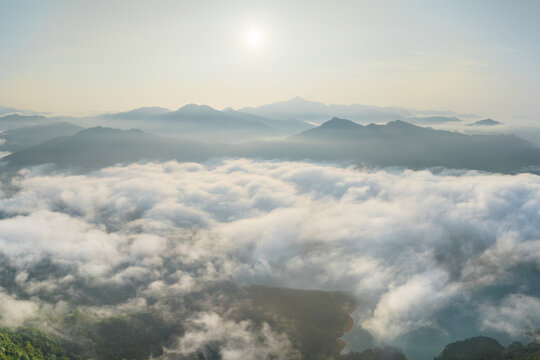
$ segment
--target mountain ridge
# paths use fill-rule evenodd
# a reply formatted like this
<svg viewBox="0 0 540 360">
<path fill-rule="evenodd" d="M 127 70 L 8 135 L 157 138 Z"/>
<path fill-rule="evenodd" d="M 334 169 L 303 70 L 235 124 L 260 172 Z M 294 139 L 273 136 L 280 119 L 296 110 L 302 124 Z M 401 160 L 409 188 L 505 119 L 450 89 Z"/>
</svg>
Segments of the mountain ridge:
<svg viewBox="0 0 540 360">
<path fill-rule="evenodd" d="M 82 130 L 70 136 L 56 138 L 35 146 L 12 153 L 2 159 L 16 167 L 21 167 L 51 162 L 66 166 L 94 166 L 145 160 L 167 160 L 194 161 L 224 156 L 263 159 L 276 159 L 350 162 L 372 166 L 400 166 L 415 169 L 438 167 L 514 173 L 523 171 L 534 172 L 540 167 L 540 149 L 518 137 L 505 135 L 471 135 L 417 126 L 400 120 L 392 121 L 384 125 L 371 124 L 361 125 L 345 119 L 332 119 L 321 126 L 307 130 L 283 140 L 251 141 L 234 145 L 214 144 L 160 137 L 137 129 L 125 130 L 98 127 Z"/>
</svg>

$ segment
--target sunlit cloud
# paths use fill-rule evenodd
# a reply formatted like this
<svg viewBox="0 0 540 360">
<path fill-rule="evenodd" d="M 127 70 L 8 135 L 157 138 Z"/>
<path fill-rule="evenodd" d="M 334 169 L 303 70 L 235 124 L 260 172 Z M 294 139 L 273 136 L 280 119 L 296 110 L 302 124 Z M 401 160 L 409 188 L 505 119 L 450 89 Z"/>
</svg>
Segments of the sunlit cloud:
<svg viewBox="0 0 540 360">
<path fill-rule="evenodd" d="M 434 174 L 427 171 L 389 170 L 369 171 L 299 162 L 259 162 L 242 159 L 198 164 L 172 162 L 140 164 L 107 168 L 84 175 L 48 174 L 42 170 L 28 171 L 16 181 L 21 191 L 1 199 L 0 207 L 5 215 L 0 222 L 0 243 L 3 253 L 17 272 L 18 286 L 27 294 L 39 297 L 56 293 L 55 298 L 69 301 L 69 291 L 81 281 L 96 286 L 136 286 L 137 292 L 129 293 L 123 301 L 147 294 L 187 294 L 209 282 L 235 279 L 237 283 L 254 283 L 300 288 L 350 291 L 363 300 L 356 322 L 380 341 L 389 342 L 416 329 L 440 327 L 444 310 L 456 301 L 475 314 L 476 325 L 511 334 L 528 330 L 532 323 L 521 321 L 534 304 L 534 294 L 523 294 L 532 278 L 516 278 L 516 269 L 537 269 L 540 263 L 540 244 L 537 238 L 540 224 L 540 182 L 537 175 L 525 174 L 512 176 L 456 171 Z M 47 258 L 59 268 L 45 280 L 28 277 L 29 269 Z M 484 290 L 506 285 L 503 303 L 496 305 L 501 299 L 484 295 Z M 497 306 L 508 308 L 504 324 L 491 319 Z M 32 316 L 33 305 L 24 303 L 28 316 Z M 466 301 L 470 298 L 485 299 L 481 303 Z"/>
</svg>

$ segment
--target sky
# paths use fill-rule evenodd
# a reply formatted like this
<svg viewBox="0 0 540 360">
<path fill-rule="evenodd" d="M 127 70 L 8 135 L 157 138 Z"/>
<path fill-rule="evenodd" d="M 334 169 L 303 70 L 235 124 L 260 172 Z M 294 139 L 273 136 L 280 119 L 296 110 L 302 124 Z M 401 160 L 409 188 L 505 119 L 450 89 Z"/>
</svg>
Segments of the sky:
<svg viewBox="0 0 540 360">
<path fill-rule="evenodd" d="M 293 1 L 136 1 L 0 0 L 0 105 L 64 114 L 84 114 L 97 112 L 126 110 L 143 106 L 160 106 L 175 109 L 187 103 L 207 104 L 216 108 L 254 106 L 287 99 L 298 96 L 327 103 L 397 106 L 474 113 L 499 119 L 540 119 L 540 106 L 537 100 L 540 89 L 540 24 L 538 20 L 540 1 Z"/>
</svg>

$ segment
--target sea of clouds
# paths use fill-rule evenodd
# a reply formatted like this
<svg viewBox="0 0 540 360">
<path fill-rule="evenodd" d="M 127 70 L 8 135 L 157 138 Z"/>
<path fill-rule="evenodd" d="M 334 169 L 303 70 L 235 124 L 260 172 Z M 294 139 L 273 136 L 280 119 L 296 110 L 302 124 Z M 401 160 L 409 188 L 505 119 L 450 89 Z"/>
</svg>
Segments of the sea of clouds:
<svg viewBox="0 0 540 360">
<path fill-rule="evenodd" d="M 15 272 L 13 285 L 0 287 L 0 323 L 5 326 L 16 326 L 32 316 L 80 304 L 114 311 L 115 307 L 143 306 L 146 294 L 186 295 L 210 282 L 221 281 L 312 289 L 350 291 L 363 301 L 354 315 L 356 326 L 375 344 L 384 343 L 418 347 L 417 339 L 426 329 L 439 337 L 441 344 L 463 337 L 466 332 L 495 334 L 501 339 L 518 338 L 540 326 L 540 177 L 532 174 L 507 175 L 445 170 L 436 172 L 395 169 L 368 170 L 302 162 L 278 162 L 237 159 L 211 161 L 203 164 L 170 162 L 115 166 L 84 174 L 56 171 L 42 167 L 25 170 L 0 188 L 0 261 Z M 180 339 L 177 351 L 190 352 L 206 337 L 221 337 L 233 329 L 246 344 L 250 342 L 245 323 L 233 324 L 212 313 L 194 314 L 195 328 Z M 81 289 L 95 287 L 126 290 L 107 302 L 87 295 Z M 269 345 L 260 350 L 272 354 L 271 343 L 282 335 L 261 329 Z M 252 352 L 252 347 L 240 346 L 229 350 L 232 356 L 243 347 Z"/>
</svg>

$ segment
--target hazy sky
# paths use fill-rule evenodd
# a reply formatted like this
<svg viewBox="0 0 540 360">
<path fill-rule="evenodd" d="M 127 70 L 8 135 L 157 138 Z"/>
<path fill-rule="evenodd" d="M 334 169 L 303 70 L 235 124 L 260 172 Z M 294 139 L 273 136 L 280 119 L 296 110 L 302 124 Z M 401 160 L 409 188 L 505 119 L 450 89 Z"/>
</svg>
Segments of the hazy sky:
<svg viewBox="0 0 540 360">
<path fill-rule="evenodd" d="M 0 0 L 0 105 L 60 113 L 121 110 L 144 106 L 162 106 L 175 109 L 186 103 L 205 103 L 218 108 L 262 104 L 299 96 L 328 103 L 360 103 L 384 106 L 391 105 L 457 111 L 507 119 L 513 117 L 540 118 L 539 94 L 540 90 L 540 1 L 263 1 L 60 1 Z"/>
</svg>

